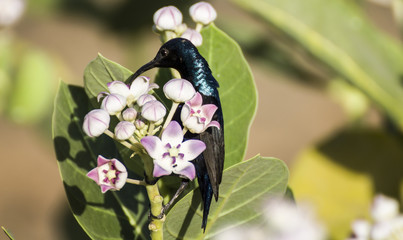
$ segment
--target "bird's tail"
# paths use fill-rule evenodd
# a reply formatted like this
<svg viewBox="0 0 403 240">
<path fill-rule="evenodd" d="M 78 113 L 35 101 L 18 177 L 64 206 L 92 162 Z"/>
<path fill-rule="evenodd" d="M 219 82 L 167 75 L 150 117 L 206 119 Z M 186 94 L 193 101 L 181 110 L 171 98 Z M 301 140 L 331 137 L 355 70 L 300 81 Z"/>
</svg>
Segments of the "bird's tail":
<svg viewBox="0 0 403 240">
<path fill-rule="evenodd" d="M 208 183 L 204 185 L 204 193 L 202 197 L 203 199 L 203 216 L 201 229 L 202 227 L 204 233 L 207 223 L 209 213 L 210 209 L 211 202 L 213 197 L 213 190 L 207 174 L 206 173 Z"/>
</svg>

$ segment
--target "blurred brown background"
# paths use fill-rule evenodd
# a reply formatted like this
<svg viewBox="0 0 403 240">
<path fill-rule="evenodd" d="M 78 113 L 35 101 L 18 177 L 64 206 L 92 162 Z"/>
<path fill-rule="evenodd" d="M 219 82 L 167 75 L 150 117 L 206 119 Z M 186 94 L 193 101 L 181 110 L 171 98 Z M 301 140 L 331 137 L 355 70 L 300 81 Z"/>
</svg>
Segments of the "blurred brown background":
<svg viewBox="0 0 403 240">
<path fill-rule="evenodd" d="M 36 3 L 29 3 L 23 16 L 17 24 L 5 30 L 17 38 L 50 54 L 60 66 L 56 83 L 60 80 L 82 86 L 82 76 L 84 68 L 99 52 L 108 58 L 134 70 L 153 57 L 159 45 L 158 36 L 151 31 L 153 12 L 166 4 L 163 0 L 145 4 L 135 1 L 82 1 L 60 0 L 53 3 L 43 0 Z M 8 229 L 17 240 L 26 239 L 85 239 L 85 234 L 81 232 L 70 212 L 58 170 L 51 138 L 50 109 L 49 114 L 40 124 L 20 125 L 5 117 L 0 118 L 1 185 L 0 204 L 0 224 Z M 300 150 L 330 134 L 347 122 L 346 117 L 340 106 L 319 89 L 303 83 L 293 76 L 281 74 L 276 68 L 276 63 L 268 64 L 255 57 L 253 49 L 244 45 L 245 53 L 255 77 L 259 98 L 258 110 L 250 132 L 247 159 L 257 154 L 279 158 L 290 164 L 292 173 L 292 161 Z M 254 22 L 256 20 L 244 15 L 241 11 L 226 1 L 211 1 L 218 13 L 216 24 L 242 43 L 241 27 L 237 28 L 236 23 L 244 21 Z M 389 8 L 366 2 L 365 10 L 375 24 L 392 36 L 397 36 L 397 31 L 392 19 Z M 187 15 L 187 8 L 195 2 L 173 1 L 168 4 L 177 5 Z M 370 121 L 377 122 L 377 116 L 370 116 Z M 8 239 L 1 232 L 0 239 Z"/>
</svg>

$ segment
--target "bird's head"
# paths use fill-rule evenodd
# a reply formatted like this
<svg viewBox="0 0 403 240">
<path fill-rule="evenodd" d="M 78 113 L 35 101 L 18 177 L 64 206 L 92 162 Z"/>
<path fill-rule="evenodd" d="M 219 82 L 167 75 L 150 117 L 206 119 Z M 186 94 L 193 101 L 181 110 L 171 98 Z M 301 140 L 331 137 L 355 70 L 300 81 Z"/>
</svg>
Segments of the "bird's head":
<svg viewBox="0 0 403 240">
<path fill-rule="evenodd" d="M 177 70 L 182 74 L 186 69 L 187 62 L 199 54 L 196 47 L 188 40 L 183 38 L 175 38 L 170 40 L 161 46 L 161 47 L 153 60 L 139 68 L 133 75 L 130 80 L 130 82 L 136 78 L 141 74 L 146 71 L 156 67 L 169 68 L 173 68 Z"/>
</svg>

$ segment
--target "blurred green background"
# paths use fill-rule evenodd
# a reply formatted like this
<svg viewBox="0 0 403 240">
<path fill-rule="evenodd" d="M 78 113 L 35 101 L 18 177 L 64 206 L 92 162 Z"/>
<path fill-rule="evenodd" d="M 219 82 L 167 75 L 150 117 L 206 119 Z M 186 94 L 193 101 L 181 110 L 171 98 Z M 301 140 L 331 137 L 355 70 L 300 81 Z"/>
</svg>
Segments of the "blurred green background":
<svg viewBox="0 0 403 240">
<path fill-rule="evenodd" d="M 368 209 L 373 195 L 380 192 L 402 200 L 403 143 L 401 134 L 403 127 L 403 54 L 398 20 L 392 12 L 399 10 L 396 4 L 353 0 L 305 0 L 229 0 L 225 1 L 210 1 L 219 14 L 215 24 L 239 42 L 250 64 L 255 77 L 259 98 L 258 111 L 251 129 L 246 159 L 258 154 L 276 157 L 286 161 L 290 168 L 291 185 L 297 201 L 306 201 L 312 204 L 327 227 L 333 239 L 343 239 L 348 235 L 351 219 L 368 216 Z M 5 226 L 16 239 L 85 239 L 85 235 L 77 225 L 69 210 L 53 151 L 50 126 L 54 96 L 59 80 L 82 86 L 83 69 L 98 53 L 131 69 L 135 70 L 153 57 L 160 44 L 158 36 L 151 31 L 153 12 L 168 4 L 178 6 L 189 25 L 188 7 L 198 1 L 64 0 L 37 0 L 26 2 L 25 11 L 19 21 L 10 26 L 0 27 L 0 127 L 1 131 L 0 148 L 2 163 L 0 209 L 0 225 Z"/>
</svg>

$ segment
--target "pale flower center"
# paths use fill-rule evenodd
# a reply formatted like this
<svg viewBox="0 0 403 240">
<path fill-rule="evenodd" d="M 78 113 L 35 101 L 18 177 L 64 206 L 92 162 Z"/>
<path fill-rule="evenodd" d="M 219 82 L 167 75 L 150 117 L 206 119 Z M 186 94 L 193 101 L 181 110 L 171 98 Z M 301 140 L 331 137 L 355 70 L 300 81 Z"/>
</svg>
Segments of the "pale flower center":
<svg viewBox="0 0 403 240">
<path fill-rule="evenodd" d="M 168 150 L 170 155 L 170 157 L 178 157 L 179 153 L 179 149 L 175 147 L 173 147 Z"/>
<path fill-rule="evenodd" d="M 116 174 L 116 170 L 109 170 L 106 174 L 106 176 L 110 181 L 115 178 L 117 177 Z"/>
</svg>

